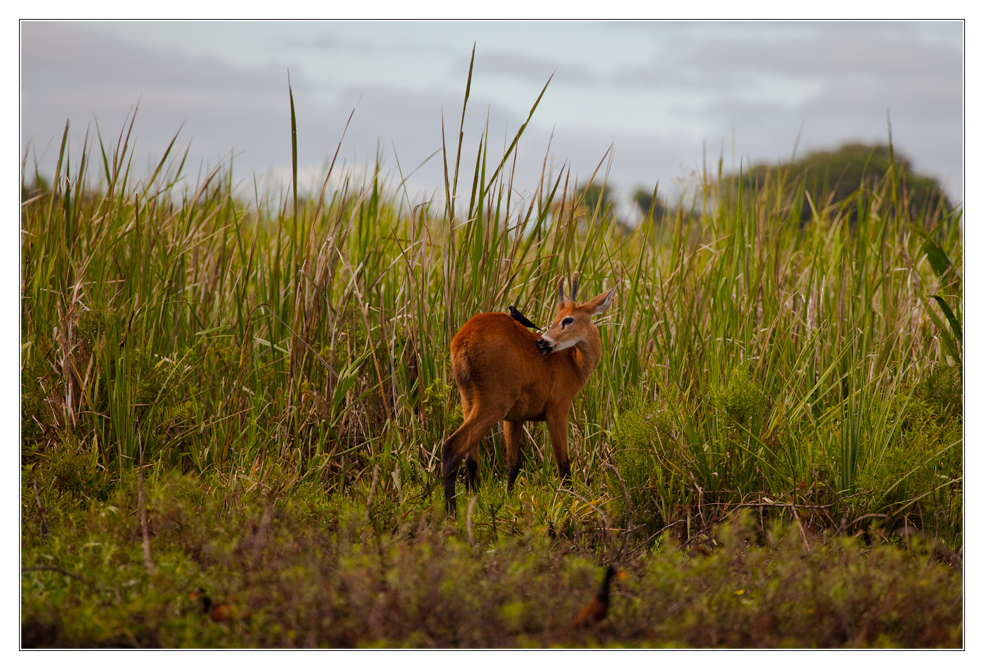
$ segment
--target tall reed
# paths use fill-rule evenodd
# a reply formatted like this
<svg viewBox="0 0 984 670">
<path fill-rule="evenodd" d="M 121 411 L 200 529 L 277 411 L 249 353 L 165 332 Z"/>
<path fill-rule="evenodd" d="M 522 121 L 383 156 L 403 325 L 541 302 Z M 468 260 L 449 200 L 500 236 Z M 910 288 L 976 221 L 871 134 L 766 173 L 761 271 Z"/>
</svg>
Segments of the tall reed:
<svg viewBox="0 0 984 670">
<path fill-rule="evenodd" d="M 473 158 L 464 146 L 463 124 L 471 87 L 470 70 L 456 143 L 444 144 L 444 191 L 415 204 L 384 180 L 377 163 L 361 183 L 344 174 L 337 189 L 299 195 L 295 175 L 290 198 L 249 201 L 234 190 L 231 169 L 220 165 L 183 191 L 186 156 L 165 155 L 150 175 L 133 175 L 132 118 L 114 144 L 86 136 L 81 156 L 70 156 L 67 124 L 53 179 L 22 169 L 22 460 L 41 463 L 65 450 L 89 453 L 114 477 L 132 468 L 142 442 L 146 460 L 165 468 L 216 469 L 321 482 L 327 491 L 343 491 L 382 464 L 396 488 L 417 487 L 426 498 L 436 479 L 439 445 L 460 420 L 446 356 L 451 337 L 471 314 L 516 304 L 537 323 L 549 317 L 556 277 L 579 270 L 586 290 L 619 289 L 616 307 L 601 322 L 604 360 L 574 406 L 571 430 L 575 493 L 656 528 L 746 503 L 811 511 L 817 522 L 836 527 L 845 518 L 918 519 L 925 526 L 931 509 L 945 509 L 951 533 L 958 533 L 962 501 L 961 416 L 946 409 L 961 402 L 962 247 L 960 210 L 909 217 L 904 184 L 895 173 L 845 203 L 820 208 L 801 226 L 802 185 L 788 183 L 780 169 L 755 190 L 725 188 L 724 174 L 707 175 L 698 200 L 680 203 L 663 225 L 648 217 L 631 230 L 605 209 L 587 211 L 577 195 L 601 170 L 580 184 L 569 165 L 531 185 L 513 183 L 516 153 L 526 122 L 499 154 L 484 135 Z M 553 473 L 543 430 L 531 429 L 535 453 L 524 476 L 529 486 L 553 495 Z M 495 435 L 485 457 L 495 460 L 499 438 Z M 900 449 L 920 454 L 907 468 Z M 550 81 L 529 109 L 531 118 Z"/>
</svg>

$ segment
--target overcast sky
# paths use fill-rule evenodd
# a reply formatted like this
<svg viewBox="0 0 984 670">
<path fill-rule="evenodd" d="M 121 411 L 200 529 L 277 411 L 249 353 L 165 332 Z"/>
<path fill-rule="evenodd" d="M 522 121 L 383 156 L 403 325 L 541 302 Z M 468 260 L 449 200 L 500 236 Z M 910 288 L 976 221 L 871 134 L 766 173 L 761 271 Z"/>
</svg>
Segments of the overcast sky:
<svg viewBox="0 0 984 670">
<path fill-rule="evenodd" d="M 888 142 L 890 120 L 893 143 L 917 170 L 939 179 L 954 200 L 963 199 L 963 24 L 957 21 L 891 22 L 102 22 L 22 22 L 21 27 L 21 152 L 50 174 L 66 119 L 70 121 L 75 156 L 86 132 L 97 124 L 107 145 L 114 144 L 131 109 L 139 103 L 134 132 L 138 173 L 159 161 L 176 132 L 180 149 L 190 147 L 188 179 L 234 154 L 233 175 L 239 183 L 282 179 L 291 165 L 288 69 L 296 107 L 301 184 L 313 185 L 322 179 L 353 108 L 355 112 L 340 154 L 350 175 L 373 164 L 378 150 L 392 185 L 398 183 L 397 161 L 405 176 L 441 147 L 442 113 L 450 152 L 454 147 L 472 46 L 477 48 L 462 161 L 473 165 L 481 131 L 488 120 L 491 146 L 500 151 L 520 126 L 545 83 L 554 76 L 520 144 L 520 163 L 514 187 L 531 194 L 546 156 L 554 174 L 567 162 L 574 176 L 585 182 L 611 146 L 609 181 L 625 200 L 637 186 L 649 189 L 659 180 L 661 194 L 672 198 L 706 156 L 710 167 L 723 157 L 725 166 L 789 159 L 799 136 L 798 155 L 851 141 Z M 409 179 L 409 197 L 416 202 L 444 191 L 440 153 Z"/>
</svg>

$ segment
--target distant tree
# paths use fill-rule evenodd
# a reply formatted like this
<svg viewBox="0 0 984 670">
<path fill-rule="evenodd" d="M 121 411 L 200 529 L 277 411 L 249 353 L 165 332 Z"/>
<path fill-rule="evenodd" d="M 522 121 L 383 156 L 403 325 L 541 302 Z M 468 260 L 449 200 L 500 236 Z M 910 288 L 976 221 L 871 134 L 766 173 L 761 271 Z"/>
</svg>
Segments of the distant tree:
<svg viewBox="0 0 984 670">
<path fill-rule="evenodd" d="M 50 192 L 51 188 L 46 178 L 39 174 L 35 174 L 33 183 L 29 184 L 22 181 L 21 196 L 22 201 L 41 194 Z"/>
<path fill-rule="evenodd" d="M 666 212 L 665 204 L 662 199 L 657 196 L 655 206 L 653 206 L 653 199 L 654 193 L 644 188 L 638 188 L 634 193 L 632 198 L 639 210 L 643 219 L 647 218 L 652 207 L 653 213 L 653 221 L 658 224 L 662 222 Z"/>
<path fill-rule="evenodd" d="M 771 175 L 773 185 L 780 176 L 784 179 L 784 192 L 789 193 L 802 189 L 804 193 L 800 201 L 791 200 L 787 203 L 791 210 L 799 208 L 799 219 L 804 222 L 810 219 L 813 213 L 806 194 L 818 210 L 828 206 L 845 206 L 847 215 L 854 221 L 857 217 L 857 209 L 867 199 L 855 197 L 865 189 L 870 191 L 879 187 L 892 167 L 893 157 L 900 190 L 901 205 L 907 206 L 909 215 L 916 218 L 939 211 L 946 213 L 952 210 L 953 206 L 936 180 L 913 171 L 908 160 L 885 145 L 868 145 L 852 143 L 833 151 L 814 152 L 786 166 L 757 165 L 747 169 L 739 176 L 731 175 L 725 179 L 726 190 L 733 192 L 740 181 L 744 189 L 756 189 L 765 184 L 767 175 Z"/>
<path fill-rule="evenodd" d="M 586 215 L 590 218 L 594 216 L 595 212 L 600 208 L 603 214 L 607 207 L 611 205 L 613 190 L 611 186 L 593 182 L 578 190 L 578 197 L 584 196 L 582 202 Z"/>
</svg>

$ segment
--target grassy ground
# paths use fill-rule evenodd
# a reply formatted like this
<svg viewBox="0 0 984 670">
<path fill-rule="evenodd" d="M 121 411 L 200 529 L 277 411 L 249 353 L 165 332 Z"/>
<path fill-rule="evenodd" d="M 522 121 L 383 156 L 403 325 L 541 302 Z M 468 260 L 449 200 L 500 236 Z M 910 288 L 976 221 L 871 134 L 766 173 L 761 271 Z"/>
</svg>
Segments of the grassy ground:
<svg viewBox="0 0 984 670">
<path fill-rule="evenodd" d="M 21 227 L 22 644 L 74 646 L 538 646 L 561 645 L 816 646 L 960 646 L 962 642 L 962 242 L 959 210 L 910 213 L 904 178 L 894 173 L 842 204 L 817 205 L 801 226 L 804 190 L 778 170 L 753 190 L 717 189 L 709 175 L 697 201 L 680 203 L 670 221 L 626 230 L 609 211 L 586 209 L 570 173 L 544 174 L 539 185 L 512 184 L 510 167 L 521 132 L 500 162 L 484 145 L 470 158 L 451 142 L 445 193 L 418 200 L 375 173 L 334 190 L 244 200 L 222 170 L 191 181 L 170 151 L 151 174 L 134 176 L 126 131 L 114 146 L 95 140 L 73 161 L 64 149 L 50 187 L 24 163 Z M 457 520 L 443 517 L 439 446 L 462 419 L 446 356 L 450 339 L 471 314 L 516 305 L 538 324 L 550 320 L 557 278 L 576 269 L 587 296 L 616 285 L 617 303 L 599 323 L 605 354 L 570 414 L 572 483 L 560 489 L 545 431 L 528 425 L 524 469 L 512 495 L 504 491 L 501 432 L 486 440 L 481 487 L 460 500 Z M 627 567 L 628 578 L 616 586 L 611 616 L 595 630 L 570 630 L 569 621 L 611 560 Z M 186 597 L 198 585 L 250 614 L 228 623 L 206 622 Z"/>
<path fill-rule="evenodd" d="M 312 484 L 279 495 L 241 477 L 203 477 L 170 473 L 148 488 L 147 503 L 153 529 L 149 570 L 144 558 L 138 517 L 137 484 L 118 488 L 110 503 L 84 512 L 50 510 L 48 537 L 25 541 L 24 564 L 38 569 L 23 573 L 22 644 L 69 647 L 483 647 L 619 646 L 630 647 L 962 647 L 962 579 L 928 543 L 915 535 L 900 545 L 879 535 L 868 539 L 810 535 L 795 525 L 774 521 L 763 531 L 752 514 L 722 525 L 695 550 L 686 551 L 669 535 L 644 545 L 595 523 L 551 533 L 503 509 L 493 521 L 476 514 L 462 524 L 446 523 L 441 501 L 399 509 L 379 498 L 328 499 Z M 604 562 L 617 560 L 627 575 L 613 586 L 609 616 L 596 626 L 574 628 L 573 617 L 597 590 Z M 217 603 L 237 610 L 229 621 L 215 623 L 202 613 L 188 595 L 201 585 Z"/>
</svg>

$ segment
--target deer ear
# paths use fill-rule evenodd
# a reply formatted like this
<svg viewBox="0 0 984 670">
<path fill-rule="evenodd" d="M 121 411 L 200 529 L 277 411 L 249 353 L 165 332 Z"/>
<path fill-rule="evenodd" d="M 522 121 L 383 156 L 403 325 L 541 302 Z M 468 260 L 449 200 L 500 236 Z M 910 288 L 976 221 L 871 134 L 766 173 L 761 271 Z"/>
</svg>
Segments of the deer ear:
<svg viewBox="0 0 984 670">
<path fill-rule="evenodd" d="M 579 272 L 575 271 L 571 278 L 571 291 L 570 300 L 572 303 L 576 303 L 579 286 Z"/>
<path fill-rule="evenodd" d="M 558 309 L 562 309 L 565 307 L 567 300 L 565 296 L 564 290 L 565 278 L 561 277 L 558 284 Z"/>
<path fill-rule="evenodd" d="M 606 293 L 601 294 L 597 296 L 583 306 L 586 311 L 592 315 L 598 315 L 603 313 L 608 310 L 612 303 L 617 289 L 613 287 Z"/>
</svg>

